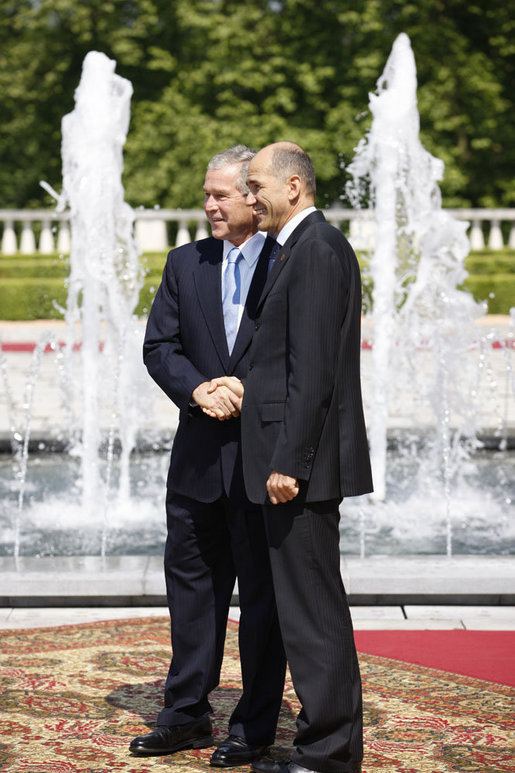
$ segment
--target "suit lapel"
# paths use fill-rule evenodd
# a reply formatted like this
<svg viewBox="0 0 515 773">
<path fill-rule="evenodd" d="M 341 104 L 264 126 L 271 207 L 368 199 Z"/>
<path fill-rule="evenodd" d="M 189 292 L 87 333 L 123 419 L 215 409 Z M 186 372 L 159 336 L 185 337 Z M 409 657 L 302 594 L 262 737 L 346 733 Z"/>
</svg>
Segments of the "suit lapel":
<svg viewBox="0 0 515 773">
<path fill-rule="evenodd" d="M 201 260 L 195 268 L 193 274 L 200 307 L 213 342 L 214 347 L 222 364 L 223 371 L 227 372 L 229 361 L 229 355 L 223 319 L 221 288 L 221 273 L 223 253 L 223 241 L 213 240 L 214 247 L 209 260 Z"/>
<path fill-rule="evenodd" d="M 316 210 L 303 219 L 295 229 L 285 243 L 277 257 L 265 283 L 261 296 L 258 303 L 257 310 L 261 308 L 267 296 L 277 280 L 281 272 L 288 261 L 292 249 L 300 237 L 309 226 L 315 223 L 324 222 L 325 218 L 322 212 Z"/>
<path fill-rule="evenodd" d="M 234 347 L 230 359 L 229 367 L 232 372 L 236 364 L 245 352 L 251 340 L 254 330 L 254 324 L 255 314 L 260 297 L 267 278 L 268 268 L 269 256 L 274 244 L 274 238 L 268 237 L 265 241 L 257 263 L 249 289 L 243 313 L 240 323 Z"/>
</svg>

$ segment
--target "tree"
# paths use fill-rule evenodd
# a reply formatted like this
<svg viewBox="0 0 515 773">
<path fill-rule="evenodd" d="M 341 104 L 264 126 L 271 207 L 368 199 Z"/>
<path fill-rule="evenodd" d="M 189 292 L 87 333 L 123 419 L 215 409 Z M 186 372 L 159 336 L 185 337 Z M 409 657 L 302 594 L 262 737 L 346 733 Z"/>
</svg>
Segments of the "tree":
<svg viewBox="0 0 515 773">
<path fill-rule="evenodd" d="M 4 115 L 0 143 L 0 188 L 3 206 L 35 206 L 49 199 L 38 185 L 41 178 L 60 188 L 60 120 L 73 106 L 73 93 L 79 81 L 83 57 L 94 48 L 117 60 L 117 72 L 133 82 L 132 118 L 125 154 L 125 185 L 128 199 L 132 205 L 188 207 L 201 205 L 204 168 L 211 155 L 230 145 L 243 142 L 257 148 L 278 139 L 291 139 L 303 145 L 313 157 L 318 177 L 318 204 L 325 207 L 341 199 L 346 179 L 340 164 L 351 161 L 353 150 L 369 124 L 368 93 L 374 90 L 396 36 L 403 31 L 410 36 L 417 63 L 422 140 L 430 152 L 443 159 L 447 167 L 442 188 L 445 206 L 514 205 L 515 129 L 508 117 L 512 108 L 514 23 L 502 0 L 418 0 L 200 0 L 85 0 L 79 5 L 70 0 L 0 0 L 5 23 L 0 33 L 0 109 Z"/>
<path fill-rule="evenodd" d="M 0 188 L 3 206 L 37 206 L 49 199 L 38 184 L 43 178 L 59 189 L 61 176 L 60 145 L 61 139 L 60 128 L 62 116 L 74 108 L 74 90 L 79 83 L 83 59 L 89 50 L 99 50 L 118 61 L 117 71 L 133 82 L 136 102 L 144 97 L 150 100 L 157 99 L 167 81 L 167 72 L 156 65 L 156 53 L 168 49 L 176 35 L 174 4 L 151 0 L 85 0 L 79 4 L 68 0 L 0 0 L 0 11 L 4 20 L 0 30 L 0 108 L 2 116 L 2 132 L 0 136 Z"/>
</svg>

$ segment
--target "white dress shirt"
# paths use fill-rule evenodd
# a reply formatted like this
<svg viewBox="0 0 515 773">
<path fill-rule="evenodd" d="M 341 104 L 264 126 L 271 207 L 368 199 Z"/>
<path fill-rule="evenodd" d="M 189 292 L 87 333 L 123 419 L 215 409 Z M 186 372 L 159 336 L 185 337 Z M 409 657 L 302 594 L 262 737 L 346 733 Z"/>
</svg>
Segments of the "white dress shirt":
<svg viewBox="0 0 515 773">
<path fill-rule="evenodd" d="M 286 223 L 277 236 L 277 241 L 282 247 L 295 229 L 303 219 L 313 212 L 317 211 L 315 206 L 309 206 L 298 213 L 290 220 Z"/>
</svg>

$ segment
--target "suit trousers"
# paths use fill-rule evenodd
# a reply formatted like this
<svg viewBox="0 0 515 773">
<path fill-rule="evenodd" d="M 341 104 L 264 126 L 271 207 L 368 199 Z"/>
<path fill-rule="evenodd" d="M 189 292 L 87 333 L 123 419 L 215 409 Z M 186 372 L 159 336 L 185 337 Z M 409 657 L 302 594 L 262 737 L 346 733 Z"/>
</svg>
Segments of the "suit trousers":
<svg viewBox="0 0 515 773">
<path fill-rule="evenodd" d="M 296 498 L 289 503 L 263 506 L 280 623 L 287 659 L 296 693 L 302 705 L 297 721 L 297 733 L 292 761 L 311 770 L 327 773 L 342 773 L 353 770 L 363 758 L 361 681 L 348 602 L 341 577 L 340 568 L 338 502 L 304 503 Z"/>
<path fill-rule="evenodd" d="M 283 690 L 286 664 L 278 620 L 263 519 L 259 505 L 243 509 L 234 505 L 225 497 L 211 503 L 204 503 L 168 491 L 166 504 L 168 532 L 165 551 L 165 577 L 171 621 L 172 659 L 165 687 L 165 706 L 158 718 L 158 725 L 183 724 L 211 712 L 209 694 L 219 684 L 228 614 L 236 576 L 238 580 L 240 608 L 239 640 L 243 693 L 230 718 L 229 731 L 254 744 L 273 744 Z"/>
</svg>

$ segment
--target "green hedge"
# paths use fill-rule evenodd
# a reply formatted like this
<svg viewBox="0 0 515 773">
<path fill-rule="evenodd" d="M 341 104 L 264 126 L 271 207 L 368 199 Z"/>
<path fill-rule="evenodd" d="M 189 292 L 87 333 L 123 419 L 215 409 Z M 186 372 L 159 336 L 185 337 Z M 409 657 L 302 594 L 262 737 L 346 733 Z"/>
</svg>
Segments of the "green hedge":
<svg viewBox="0 0 515 773">
<path fill-rule="evenodd" d="M 22 256 L 21 258 L 15 257 L 0 257 L 0 280 L 3 284 L 4 279 L 31 278 L 65 278 L 69 275 L 70 267 L 68 258 L 63 258 L 55 256 Z"/>
<path fill-rule="evenodd" d="M 34 255 L 0 256 L 0 319 L 18 321 L 41 319 L 62 319 L 63 315 L 59 307 L 65 308 L 67 297 L 66 280 L 69 274 L 69 258 L 56 254 L 42 256 Z M 155 293 L 160 283 L 166 256 L 161 253 L 147 253 L 142 259 L 145 275 L 144 285 L 140 294 L 140 299 L 136 312 L 138 316 L 145 316 L 150 308 Z"/>
<path fill-rule="evenodd" d="M 61 319 L 62 314 L 58 307 L 64 307 L 66 303 L 66 278 L 69 272 L 68 260 L 57 255 L 45 256 L 0 256 L 0 320 Z M 473 294 L 476 300 L 488 302 L 489 314 L 507 314 L 515 302 L 515 252 L 506 249 L 498 252 L 484 251 L 472 253 L 466 260 L 466 267 L 470 274 L 463 287 Z M 147 314 L 160 281 L 166 255 L 159 253 L 150 253 L 143 257 L 145 279 L 136 313 L 141 317 Z M 365 287 L 365 294 L 370 294 L 371 288 Z"/>
<path fill-rule="evenodd" d="M 472 294 L 477 301 L 487 301 L 489 314 L 508 314 L 511 307 L 515 306 L 515 252 L 506 248 L 501 251 L 492 251 L 487 249 L 469 254 L 466 259 L 465 267 L 469 275 L 460 288 L 466 290 Z M 373 288 L 370 277 L 366 277 L 363 283 L 363 295 L 366 308 L 370 308 Z M 363 268 L 363 259 L 358 255 L 360 262 Z"/>
<path fill-rule="evenodd" d="M 65 307 L 67 292 L 62 278 L 40 278 L 28 277 L 26 278 L 2 278 L 0 282 L 0 318 L 6 320 L 62 319 L 63 315 L 55 305 L 58 304 Z"/>
<path fill-rule="evenodd" d="M 476 300 L 487 301 L 488 305 L 488 313 L 493 314 L 508 314 L 511 307 L 515 307 L 515 273 L 500 273 L 492 276 L 480 275 L 471 275 L 464 283 L 463 288 L 471 293 Z"/>
<path fill-rule="evenodd" d="M 472 275 L 478 275 L 511 274 L 515 273 L 515 254 L 512 252 L 487 252 L 486 251 L 471 253 L 466 259 L 466 269 Z"/>
<path fill-rule="evenodd" d="M 40 319 L 62 319 L 63 315 L 59 307 L 64 308 L 66 304 L 67 290 L 62 279 L 58 278 L 35 278 L 31 277 L 22 279 L 16 278 L 0 280 L 0 319 L 15 321 L 20 321 Z M 137 316 L 146 316 L 150 308 L 152 301 L 160 282 L 160 275 L 156 277 L 151 276 L 146 278 L 140 294 L 140 299 L 136 311 Z"/>
</svg>

